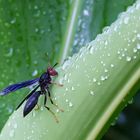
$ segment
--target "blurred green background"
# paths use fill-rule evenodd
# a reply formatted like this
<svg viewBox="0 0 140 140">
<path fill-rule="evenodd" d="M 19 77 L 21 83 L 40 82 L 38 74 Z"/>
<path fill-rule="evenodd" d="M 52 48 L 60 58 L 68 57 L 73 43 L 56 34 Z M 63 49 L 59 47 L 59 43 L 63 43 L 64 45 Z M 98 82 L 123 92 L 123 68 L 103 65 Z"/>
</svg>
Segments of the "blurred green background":
<svg viewBox="0 0 140 140">
<path fill-rule="evenodd" d="M 10 84 L 21 81 L 25 80 L 32 79 L 39 76 L 47 68 L 48 62 L 48 58 L 45 54 L 47 53 L 52 64 L 58 61 L 57 59 L 60 54 L 59 51 L 65 38 L 65 31 L 69 28 L 67 25 L 70 17 L 71 11 L 74 5 L 71 0 L 40 0 L 42 1 L 34 0 L 0 0 L 0 74 L 0 89 L 1 89 Z M 109 26 L 112 22 L 116 20 L 120 13 L 126 10 L 128 6 L 132 5 L 136 1 L 134 0 L 81 0 L 77 6 L 81 10 L 78 14 L 78 18 L 77 22 L 73 26 L 76 30 L 73 35 L 72 46 L 69 53 L 71 55 L 79 51 L 79 49 L 87 43 L 93 40 L 97 35 L 97 34 L 101 33 L 104 27 Z M 102 139 L 107 140 L 140 140 L 140 96 L 138 93 L 134 98 L 131 105 L 128 105 L 112 125 L 113 125 Z M 29 92 L 26 88 L 15 93 L 9 95 L 5 97 L 0 97 L 0 130 L 1 130 L 9 116 L 14 110 L 14 109 L 24 96 Z"/>
</svg>

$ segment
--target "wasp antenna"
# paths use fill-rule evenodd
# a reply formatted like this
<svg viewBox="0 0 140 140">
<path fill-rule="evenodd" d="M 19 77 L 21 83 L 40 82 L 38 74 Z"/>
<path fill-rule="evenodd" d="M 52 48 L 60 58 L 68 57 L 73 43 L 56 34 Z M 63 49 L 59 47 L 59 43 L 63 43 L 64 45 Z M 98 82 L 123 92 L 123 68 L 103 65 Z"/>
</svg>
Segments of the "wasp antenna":
<svg viewBox="0 0 140 140">
<path fill-rule="evenodd" d="M 53 68 L 60 63 L 56 62 L 53 67 Z"/>
</svg>

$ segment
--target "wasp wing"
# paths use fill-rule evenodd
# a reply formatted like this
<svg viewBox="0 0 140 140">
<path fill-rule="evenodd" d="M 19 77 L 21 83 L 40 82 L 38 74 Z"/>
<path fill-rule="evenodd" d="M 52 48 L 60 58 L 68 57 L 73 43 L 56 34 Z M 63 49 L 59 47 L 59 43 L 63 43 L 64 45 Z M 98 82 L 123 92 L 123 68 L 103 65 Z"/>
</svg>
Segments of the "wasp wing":
<svg viewBox="0 0 140 140">
<path fill-rule="evenodd" d="M 33 93 L 28 99 L 26 103 L 24 109 L 23 114 L 24 118 L 28 113 L 30 113 L 37 103 L 38 101 L 39 96 L 41 95 L 41 91 L 37 91 Z"/>
<path fill-rule="evenodd" d="M 11 92 L 13 92 L 19 89 L 32 85 L 38 82 L 39 80 L 39 78 L 37 78 L 35 79 L 26 81 L 19 83 L 11 85 L 7 87 L 1 91 L 0 90 L 0 95 L 6 95 L 10 93 Z"/>
<path fill-rule="evenodd" d="M 24 102 L 24 101 L 28 99 L 29 97 L 30 99 L 30 97 L 39 87 L 39 85 L 36 87 L 24 98 L 16 108 L 16 111 Z"/>
</svg>

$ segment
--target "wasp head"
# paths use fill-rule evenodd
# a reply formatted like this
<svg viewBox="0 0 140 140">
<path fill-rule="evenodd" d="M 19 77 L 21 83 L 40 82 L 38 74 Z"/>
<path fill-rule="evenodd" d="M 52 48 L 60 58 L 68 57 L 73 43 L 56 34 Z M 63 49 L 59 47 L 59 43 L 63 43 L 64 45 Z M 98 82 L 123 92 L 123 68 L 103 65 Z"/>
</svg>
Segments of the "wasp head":
<svg viewBox="0 0 140 140">
<path fill-rule="evenodd" d="M 56 63 L 53 67 L 49 67 L 48 66 L 47 71 L 50 75 L 50 76 L 54 76 L 58 75 L 58 72 L 53 68 L 59 63 Z"/>
</svg>

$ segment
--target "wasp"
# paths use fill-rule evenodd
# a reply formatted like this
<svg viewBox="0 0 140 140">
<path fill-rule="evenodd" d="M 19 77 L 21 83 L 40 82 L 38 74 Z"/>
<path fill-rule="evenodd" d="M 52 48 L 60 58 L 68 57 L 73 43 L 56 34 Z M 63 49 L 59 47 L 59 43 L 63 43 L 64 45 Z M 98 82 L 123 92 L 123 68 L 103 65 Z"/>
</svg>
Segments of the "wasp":
<svg viewBox="0 0 140 140">
<path fill-rule="evenodd" d="M 49 66 L 47 69 L 47 71 L 42 74 L 39 78 L 37 78 L 30 80 L 26 81 L 11 85 L 7 87 L 1 91 L 0 90 L 0 95 L 3 96 L 4 96 L 10 93 L 18 90 L 22 88 L 28 87 L 34 85 L 36 85 L 36 87 L 24 98 L 16 108 L 16 111 L 26 100 L 26 103 L 24 107 L 23 113 L 23 117 L 24 117 L 30 113 L 37 104 L 38 107 L 38 100 L 41 95 L 44 95 L 44 106 L 55 118 L 56 122 L 58 122 L 58 120 L 54 112 L 50 110 L 50 108 L 46 105 L 47 99 L 48 96 L 49 98 L 51 103 L 55 106 L 62 112 L 63 112 L 63 109 L 59 108 L 53 101 L 51 97 L 51 94 L 49 89 L 49 85 L 51 84 L 55 84 L 60 86 L 64 86 L 61 84 L 53 82 L 51 77 L 59 75 L 58 74 L 58 72 L 53 68 L 59 63 L 56 63 L 53 67 Z"/>
</svg>

